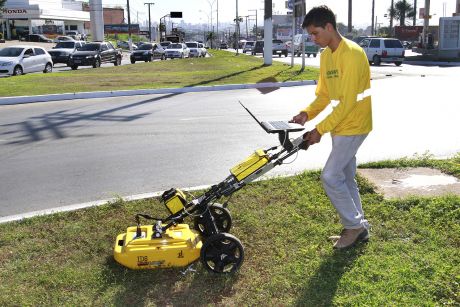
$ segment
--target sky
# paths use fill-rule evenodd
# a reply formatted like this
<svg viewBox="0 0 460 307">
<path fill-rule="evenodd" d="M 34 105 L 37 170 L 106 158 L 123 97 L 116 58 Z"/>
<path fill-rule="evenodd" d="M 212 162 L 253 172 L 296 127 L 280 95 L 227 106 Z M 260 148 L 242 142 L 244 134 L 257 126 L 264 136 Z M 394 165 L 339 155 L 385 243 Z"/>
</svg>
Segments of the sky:
<svg viewBox="0 0 460 307">
<path fill-rule="evenodd" d="M 249 11 L 258 9 L 258 22 L 259 26 L 263 26 L 264 4 L 263 0 L 146 0 L 102 0 L 103 6 L 120 6 L 126 9 L 127 1 L 129 1 L 131 20 L 132 23 L 146 23 L 148 20 L 148 6 L 143 3 L 152 2 L 156 4 L 151 5 L 151 20 L 158 23 L 160 18 L 166 15 L 171 11 L 181 11 L 183 14 L 183 21 L 187 23 L 197 23 L 206 24 L 211 23 L 211 16 L 213 25 L 216 26 L 217 12 L 217 3 L 219 7 L 218 13 L 219 17 L 219 23 L 224 22 L 232 23 L 236 15 L 236 1 L 238 2 L 238 16 L 255 15 L 255 11 Z M 364 28 L 371 25 L 372 4 L 372 0 L 353 0 L 353 24 L 355 28 Z M 337 15 L 337 21 L 347 25 L 348 21 L 348 0 L 306 0 L 306 7 L 307 11 L 312 7 L 324 4 L 329 6 Z M 430 11 L 434 18 L 430 20 L 430 25 L 437 25 L 439 17 L 447 16 L 451 16 L 455 10 L 456 0 L 431 0 Z M 388 26 L 390 20 L 384 17 L 391 4 L 391 0 L 375 0 L 375 14 L 377 17 L 377 23 L 383 23 L 379 26 Z M 286 14 L 285 4 L 285 0 L 272 0 L 274 5 L 273 14 Z M 417 7 L 420 8 L 425 6 L 425 0 L 417 0 Z M 418 20 L 417 24 L 423 25 L 423 20 Z M 179 23 L 181 19 L 172 20 Z M 413 0 L 407 0 L 413 5 Z M 248 17 L 254 19 L 256 17 Z"/>
</svg>

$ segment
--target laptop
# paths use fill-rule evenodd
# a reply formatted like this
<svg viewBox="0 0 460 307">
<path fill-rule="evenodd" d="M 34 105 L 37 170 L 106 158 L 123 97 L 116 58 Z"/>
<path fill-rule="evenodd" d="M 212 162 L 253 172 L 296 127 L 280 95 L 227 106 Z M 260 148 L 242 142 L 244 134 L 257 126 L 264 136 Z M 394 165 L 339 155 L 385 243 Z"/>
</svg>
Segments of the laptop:
<svg viewBox="0 0 460 307">
<path fill-rule="evenodd" d="M 290 123 L 287 121 L 270 121 L 260 122 L 249 109 L 245 107 L 241 101 L 239 101 L 239 102 L 242 106 L 254 119 L 267 133 L 293 132 L 301 131 L 305 129 L 302 125 L 294 123 Z"/>
</svg>

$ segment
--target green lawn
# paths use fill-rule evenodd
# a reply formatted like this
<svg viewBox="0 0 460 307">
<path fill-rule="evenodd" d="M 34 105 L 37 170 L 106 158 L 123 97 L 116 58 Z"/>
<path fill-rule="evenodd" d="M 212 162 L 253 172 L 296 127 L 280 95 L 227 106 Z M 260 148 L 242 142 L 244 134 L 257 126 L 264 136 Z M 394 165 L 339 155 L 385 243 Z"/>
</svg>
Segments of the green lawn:
<svg viewBox="0 0 460 307">
<path fill-rule="evenodd" d="M 64 93 L 137 89 L 177 88 L 186 87 L 267 82 L 282 82 L 298 80 L 313 80 L 318 78 L 318 68 L 307 68 L 301 73 L 299 64 L 293 67 L 274 61 L 272 66 L 263 66 L 263 59 L 242 55 L 237 56 L 233 53 L 225 51 L 211 50 L 213 57 L 149 62 L 151 63 L 138 62 L 132 65 L 125 65 L 117 67 L 106 67 L 95 69 L 80 69 L 76 71 L 70 71 L 47 74 L 29 74 L 16 77 L 3 78 L 0 84 L 0 97 Z"/>
<path fill-rule="evenodd" d="M 358 179 L 367 216 L 372 225 L 370 242 L 347 251 L 334 251 L 328 236 L 341 232 L 338 219 L 321 186 L 318 171 L 309 171 L 297 176 L 253 183 L 233 195 L 229 207 L 233 217 L 231 233 L 239 238 L 245 247 L 245 262 L 236 274 L 225 276 L 209 273 L 198 263 L 193 266 L 197 271 L 182 275 L 180 269 L 164 269 L 144 271 L 133 271 L 123 268 L 112 259 L 112 248 L 116 235 L 125 231 L 126 227 L 134 225 L 134 215 L 140 211 L 166 217 L 166 210 L 158 199 L 129 202 L 120 201 L 100 207 L 40 217 L 0 225 L 0 306 L 156 306 L 332 306 L 458 306 L 460 302 L 460 197 L 451 195 L 425 198 L 414 197 L 398 200 L 385 200 L 362 178 Z M 427 157 L 390 161 L 370 166 L 401 167 L 405 164 L 438 166 L 459 177 L 460 155 L 440 162 Z"/>
</svg>

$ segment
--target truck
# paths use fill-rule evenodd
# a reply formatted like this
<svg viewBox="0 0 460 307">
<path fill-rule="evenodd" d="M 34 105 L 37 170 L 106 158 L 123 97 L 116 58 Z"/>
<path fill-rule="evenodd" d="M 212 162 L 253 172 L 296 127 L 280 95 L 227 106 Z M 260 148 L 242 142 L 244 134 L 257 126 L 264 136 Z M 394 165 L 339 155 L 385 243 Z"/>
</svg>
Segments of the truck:
<svg viewBox="0 0 460 307">
<path fill-rule="evenodd" d="M 272 42 L 272 51 L 273 55 L 278 55 L 280 58 L 282 54 L 283 55 L 286 57 L 288 56 L 288 48 L 286 44 L 282 41 L 277 39 L 273 39 Z"/>
<path fill-rule="evenodd" d="M 304 47 L 305 53 L 308 57 L 312 54 L 315 58 L 320 49 L 319 46 L 314 43 L 309 35 L 304 35 Z M 293 40 L 294 48 L 294 54 L 298 56 L 302 55 L 302 39 L 303 35 L 302 34 L 299 34 L 295 35 Z"/>
</svg>

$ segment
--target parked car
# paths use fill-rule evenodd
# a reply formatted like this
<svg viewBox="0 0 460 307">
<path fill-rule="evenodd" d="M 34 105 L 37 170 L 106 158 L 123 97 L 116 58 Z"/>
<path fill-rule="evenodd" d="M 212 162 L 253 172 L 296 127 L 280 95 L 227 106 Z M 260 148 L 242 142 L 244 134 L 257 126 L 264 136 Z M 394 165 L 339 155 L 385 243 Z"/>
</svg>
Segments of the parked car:
<svg viewBox="0 0 460 307">
<path fill-rule="evenodd" d="M 264 49 L 264 41 L 262 40 L 258 41 L 256 41 L 256 42 L 253 49 L 252 54 L 252 55 L 256 55 L 258 53 L 263 53 Z"/>
<path fill-rule="evenodd" d="M 220 44 L 219 48 L 222 49 L 228 49 L 228 44 L 226 43 L 220 43 Z"/>
<path fill-rule="evenodd" d="M 72 37 L 68 36 L 58 36 L 54 38 L 53 42 L 58 43 L 64 41 L 74 41 L 74 39 Z"/>
<path fill-rule="evenodd" d="M 167 47 L 173 42 L 169 41 L 162 41 L 161 43 L 160 41 L 160 45 L 164 48 L 162 49 L 167 49 Z"/>
<path fill-rule="evenodd" d="M 76 31 L 65 31 L 66 35 L 71 37 L 75 40 L 82 40 L 83 38 L 81 34 Z"/>
<path fill-rule="evenodd" d="M 133 65 L 136 61 L 141 61 L 150 62 L 154 59 L 158 59 L 165 60 L 165 50 L 158 44 L 147 43 L 143 43 L 137 50 L 132 52 L 130 56 L 130 60 Z"/>
<path fill-rule="evenodd" d="M 243 53 L 249 52 L 252 53 L 255 43 L 255 41 L 246 41 L 246 42 L 243 47 Z"/>
<path fill-rule="evenodd" d="M 274 55 L 278 55 L 280 58 L 282 54 L 283 55 L 286 57 L 288 56 L 288 48 L 286 44 L 282 41 L 278 39 L 273 39 L 272 42 L 272 54 Z"/>
<path fill-rule="evenodd" d="M 207 49 L 203 43 L 199 43 L 199 47 L 201 51 L 201 55 L 202 57 L 206 57 L 207 53 Z"/>
<path fill-rule="evenodd" d="M 296 35 L 295 35 L 293 40 L 294 46 L 294 54 L 298 56 L 302 55 L 302 36 L 304 39 L 304 51 L 307 57 L 311 56 L 312 54 L 315 58 L 320 50 L 320 47 L 312 41 L 311 36 L 307 34 L 301 35 L 303 34 L 298 34 Z"/>
<path fill-rule="evenodd" d="M 184 58 L 189 57 L 189 53 L 190 51 L 184 43 L 172 43 L 167 47 L 165 57 L 168 58 L 172 59 L 177 58 Z"/>
<path fill-rule="evenodd" d="M 199 43 L 197 42 L 185 42 L 186 46 L 190 49 L 190 57 L 201 57 L 202 55 L 202 51 L 200 47 L 199 49 Z"/>
<path fill-rule="evenodd" d="M 116 66 L 121 64 L 122 57 L 122 53 L 120 49 L 115 49 L 110 42 L 94 42 L 86 44 L 72 54 L 69 58 L 69 65 L 74 71 L 80 66 L 93 66 L 94 69 L 100 67 L 101 63 L 112 63 Z"/>
<path fill-rule="evenodd" d="M 73 41 L 64 41 L 57 43 L 55 47 L 54 47 L 50 50 L 48 52 L 51 56 L 54 64 L 59 63 L 63 63 L 69 65 L 69 61 L 70 55 L 77 51 L 78 47 L 79 49 L 87 43 L 83 41 L 77 41 L 71 40 Z"/>
<path fill-rule="evenodd" d="M 401 42 L 397 39 L 393 38 L 366 38 L 361 41 L 360 45 L 365 52 L 370 63 L 372 63 L 378 67 L 382 62 L 390 63 L 394 63 L 396 66 L 400 66 L 404 60 L 405 54 L 405 49 Z"/>
<path fill-rule="evenodd" d="M 46 50 L 40 47 L 20 45 L 22 46 L 11 46 L 0 49 L 0 75 L 21 75 L 26 73 L 42 71 L 48 73 L 52 72 L 53 63 L 51 57 Z"/>
<path fill-rule="evenodd" d="M 117 41 L 117 47 L 120 48 L 126 49 L 130 49 L 129 46 L 129 42 L 125 41 Z M 132 49 L 137 51 L 138 47 L 136 44 L 132 43 Z"/>
<path fill-rule="evenodd" d="M 52 43 L 53 41 L 42 34 L 28 34 L 26 37 L 26 41 L 33 42 L 47 42 Z"/>
</svg>

